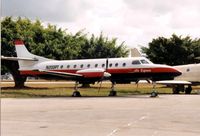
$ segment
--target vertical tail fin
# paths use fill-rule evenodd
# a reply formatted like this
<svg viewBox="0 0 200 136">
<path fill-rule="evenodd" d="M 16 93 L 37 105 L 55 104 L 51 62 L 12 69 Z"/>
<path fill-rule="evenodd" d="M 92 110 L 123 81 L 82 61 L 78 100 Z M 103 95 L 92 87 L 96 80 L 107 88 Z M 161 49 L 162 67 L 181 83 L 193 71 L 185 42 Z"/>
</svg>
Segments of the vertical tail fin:
<svg viewBox="0 0 200 136">
<path fill-rule="evenodd" d="M 49 59 L 35 55 L 29 52 L 25 46 L 23 42 L 24 41 L 19 40 L 15 40 L 17 41 L 14 41 L 15 46 L 18 60 L 19 66 L 19 70 L 22 70 L 33 69 L 35 64 L 37 64 L 41 62 L 48 61 Z"/>
<path fill-rule="evenodd" d="M 15 40 L 17 41 L 14 41 L 15 46 L 17 55 L 17 57 L 29 58 L 33 58 L 36 56 L 32 54 L 27 50 L 27 49 L 24 44 L 23 41 L 19 40 Z"/>
</svg>

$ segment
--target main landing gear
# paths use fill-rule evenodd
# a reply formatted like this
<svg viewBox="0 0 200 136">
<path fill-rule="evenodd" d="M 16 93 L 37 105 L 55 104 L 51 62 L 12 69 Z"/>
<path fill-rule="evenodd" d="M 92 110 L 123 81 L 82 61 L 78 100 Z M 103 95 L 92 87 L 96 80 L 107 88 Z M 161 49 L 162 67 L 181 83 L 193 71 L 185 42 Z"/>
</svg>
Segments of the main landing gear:
<svg viewBox="0 0 200 136">
<path fill-rule="evenodd" d="M 80 82 L 76 81 L 74 89 L 74 92 L 72 93 L 72 97 L 81 97 L 81 95 L 79 91 L 78 92 L 78 87 L 79 83 Z M 108 96 L 117 96 L 117 92 L 115 91 L 115 87 L 116 83 L 114 82 L 112 82 L 112 85 L 111 90 Z M 101 86 L 101 84 L 99 89 L 100 91 Z"/>
<path fill-rule="evenodd" d="M 191 84 L 190 86 L 189 84 L 187 88 L 186 89 L 184 85 L 174 85 L 173 88 L 173 94 L 179 94 L 181 92 L 185 92 L 185 94 L 190 94 L 192 90 Z"/>
<path fill-rule="evenodd" d="M 72 97 L 81 97 L 81 95 L 79 91 L 78 92 L 78 87 L 79 83 L 80 82 L 76 81 L 73 94 L 72 93 Z"/>
<path fill-rule="evenodd" d="M 112 82 L 111 92 L 110 90 L 109 96 L 117 96 L 117 92 L 115 91 L 115 87 L 116 83 L 114 82 Z"/>
<path fill-rule="evenodd" d="M 158 95 L 157 91 L 155 90 L 156 86 L 156 84 L 154 80 L 153 83 L 153 91 L 151 93 L 150 97 L 157 97 Z"/>
</svg>

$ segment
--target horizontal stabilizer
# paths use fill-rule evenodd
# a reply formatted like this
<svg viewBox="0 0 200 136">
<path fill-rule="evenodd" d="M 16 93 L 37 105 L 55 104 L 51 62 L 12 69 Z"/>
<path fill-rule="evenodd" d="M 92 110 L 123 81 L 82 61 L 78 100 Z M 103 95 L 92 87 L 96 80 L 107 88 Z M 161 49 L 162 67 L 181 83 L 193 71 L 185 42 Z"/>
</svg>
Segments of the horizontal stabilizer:
<svg viewBox="0 0 200 136">
<path fill-rule="evenodd" d="M 1 56 L 1 59 L 4 60 L 9 60 L 16 61 L 20 60 L 29 61 L 38 61 L 38 59 L 34 58 L 18 57 L 9 57 Z"/>
</svg>

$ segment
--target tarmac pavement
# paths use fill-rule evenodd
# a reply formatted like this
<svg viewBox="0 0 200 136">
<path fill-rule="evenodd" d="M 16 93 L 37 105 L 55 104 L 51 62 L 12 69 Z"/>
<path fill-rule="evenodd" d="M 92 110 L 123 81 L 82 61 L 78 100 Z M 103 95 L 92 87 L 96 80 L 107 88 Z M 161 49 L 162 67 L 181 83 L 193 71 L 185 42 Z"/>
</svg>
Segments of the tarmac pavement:
<svg viewBox="0 0 200 136">
<path fill-rule="evenodd" d="M 200 136 L 200 95 L 160 95 L 156 98 L 151 98 L 147 95 L 134 95 L 136 96 L 122 97 L 89 97 L 73 98 L 69 97 L 63 98 L 29 98 L 24 99 L 18 98 L 5 98 L 1 99 L 1 136 L 176 136 Z"/>
</svg>

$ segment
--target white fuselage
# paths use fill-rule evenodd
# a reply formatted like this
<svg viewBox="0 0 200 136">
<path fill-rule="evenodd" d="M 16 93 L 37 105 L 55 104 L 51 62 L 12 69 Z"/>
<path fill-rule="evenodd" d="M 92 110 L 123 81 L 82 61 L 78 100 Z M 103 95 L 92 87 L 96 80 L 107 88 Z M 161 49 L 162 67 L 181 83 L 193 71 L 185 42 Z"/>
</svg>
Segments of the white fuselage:
<svg viewBox="0 0 200 136">
<path fill-rule="evenodd" d="M 152 63 L 147 59 L 142 57 L 137 57 L 139 58 L 118 58 L 100 59 L 90 59 L 74 60 L 52 61 L 48 61 L 40 63 L 31 68 L 33 69 L 37 69 L 54 70 L 73 70 L 92 69 L 96 68 L 111 69 L 119 69 L 138 68 L 150 68 L 159 67 L 163 67 L 163 65 L 154 64 Z M 138 63 L 137 64 L 133 64 L 133 61 L 138 61 Z"/>
<path fill-rule="evenodd" d="M 177 77 L 175 77 L 175 80 L 181 80 L 193 82 L 200 82 L 200 64 L 190 64 L 186 65 L 174 66 L 175 68 L 182 72 L 182 75 L 181 75 Z"/>
<path fill-rule="evenodd" d="M 48 70 L 61 71 L 70 72 L 74 73 L 75 71 L 87 69 L 96 69 L 101 68 L 99 69 L 104 69 L 110 73 L 138 73 L 165 72 L 169 71 L 170 72 L 169 70 L 173 70 L 170 66 L 157 64 L 154 64 L 147 59 L 143 57 L 136 57 L 132 58 L 119 58 L 99 59 L 91 59 L 71 60 L 62 60 L 60 61 L 56 60 L 52 60 L 46 61 L 39 63 L 32 65 L 34 66 L 26 65 L 26 67 L 20 67 L 20 70 L 23 74 L 23 71 L 31 71 L 37 69 Z M 167 68 L 167 71 L 165 71 L 166 69 L 164 68 Z M 175 68 L 174 71 L 176 71 Z"/>
</svg>

